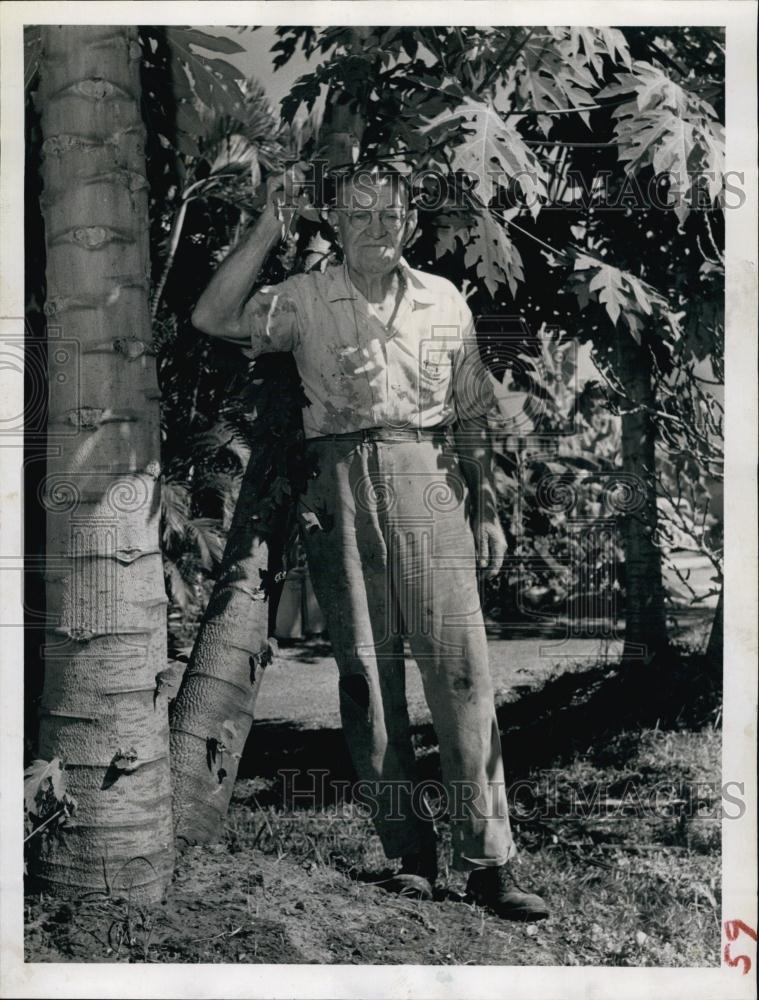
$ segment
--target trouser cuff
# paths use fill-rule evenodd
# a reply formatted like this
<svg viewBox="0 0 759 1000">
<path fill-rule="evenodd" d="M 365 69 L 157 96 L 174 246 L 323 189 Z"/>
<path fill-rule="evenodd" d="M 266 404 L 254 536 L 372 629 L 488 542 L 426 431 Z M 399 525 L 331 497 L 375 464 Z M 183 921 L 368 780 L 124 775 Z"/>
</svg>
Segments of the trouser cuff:
<svg viewBox="0 0 759 1000">
<path fill-rule="evenodd" d="M 454 870 L 461 871 L 470 871 L 476 868 L 491 867 L 498 867 L 510 861 L 516 857 L 518 853 L 516 844 L 512 842 L 509 846 L 506 853 L 498 856 L 482 857 L 477 857 L 460 854 L 454 856 L 452 866 Z"/>
</svg>

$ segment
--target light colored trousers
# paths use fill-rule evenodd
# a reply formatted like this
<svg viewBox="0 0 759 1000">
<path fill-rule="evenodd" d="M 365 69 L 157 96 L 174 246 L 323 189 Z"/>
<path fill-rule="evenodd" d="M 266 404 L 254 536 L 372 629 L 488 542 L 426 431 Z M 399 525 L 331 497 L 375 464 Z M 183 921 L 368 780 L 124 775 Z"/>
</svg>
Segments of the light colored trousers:
<svg viewBox="0 0 759 1000">
<path fill-rule="evenodd" d="M 469 519 L 469 493 L 449 432 L 424 432 L 413 440 L 389 430 L 378 440 L 363 440 L 360 433 L 306 441 L 306 455 L 319 469 L 298 505 L 299 525 L 316 596 L 325 617 L 338 669 L 342 726 L 365 803 L 370 801 L 375 825 L 388 858 L 410 854 L 421 846 L 424 830 L 405 691 L 404 632 L 419 668 L 439 745 L 444 790 L 451 818 L 454 869 L 501 864 L 516 853 L 509 824 L 501 749 L 475 565 L 475 545 Z"/>
</svg>

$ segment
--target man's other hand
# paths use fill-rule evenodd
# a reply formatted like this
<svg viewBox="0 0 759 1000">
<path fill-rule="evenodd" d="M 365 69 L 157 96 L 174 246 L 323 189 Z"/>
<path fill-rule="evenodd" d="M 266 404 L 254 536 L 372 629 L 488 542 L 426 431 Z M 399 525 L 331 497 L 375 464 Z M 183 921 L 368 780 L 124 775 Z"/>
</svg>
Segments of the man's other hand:
<svg viewBox="0 0 759 1000">
<path fill-rule="evenodd" d="M 477 559 L 478 567 L 483 571 L 486 579 L 492 579 L 497 576 L 502 566 L 507 549 L 507 542 L 502 528 L 499 521 L 490 518 L 476 521 L 474 533 L 477 550 Z"/>
</svg>

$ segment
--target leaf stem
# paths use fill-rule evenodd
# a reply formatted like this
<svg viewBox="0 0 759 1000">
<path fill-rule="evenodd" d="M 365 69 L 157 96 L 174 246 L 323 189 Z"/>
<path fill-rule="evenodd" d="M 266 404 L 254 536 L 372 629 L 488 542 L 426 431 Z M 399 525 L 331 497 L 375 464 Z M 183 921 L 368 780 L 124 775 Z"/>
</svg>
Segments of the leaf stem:
<svg viewBox="0 0 759 1000">
<path fill-rule="evenodd" d="M 507 225 L 524 235 L 556 256 L 564 262 L 568 264 L 571 259 L 569 254 L 554 247 L 502 215 L 490 209 L 487 209 L 494 215 Z"/>
<path fill-rule="evenodd" d="M 546 115 L 548 116 L 573 113 L 581 113 L 593 110 L 601 110 L 614 107 L 626 103 L 630 100 L 629 95 L 617 100 L 608 102 L 604 104 L 596 103 L 587 104 L 580 106 L 562 108 L 546 110 L 533 108 L 500 112 L 505 117 L 512 117 L 530 115 Z"/>
<path fill-rule="evenodd" d="M 26 837 L 24 839 L 23 844 L 27 843 L 30 839 L 47 827 L 50 823 L 64 812 L 64 808 L 62 807 L 36 828 Z"/>
</svg>

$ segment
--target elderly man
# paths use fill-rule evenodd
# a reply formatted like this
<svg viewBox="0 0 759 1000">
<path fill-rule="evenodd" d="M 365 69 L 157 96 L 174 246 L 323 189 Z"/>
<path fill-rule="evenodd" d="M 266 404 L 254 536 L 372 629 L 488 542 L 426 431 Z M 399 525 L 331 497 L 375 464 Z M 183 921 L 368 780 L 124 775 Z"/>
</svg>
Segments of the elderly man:
<svg viewBox="0 0 759 1000">
<path fill-rule="evenodd" d="M 506 919 L 536 920 L 549 914 L 543 900 L 516 885 L 508 862 L 516 854 L 508 817 L 500 741 L 477 580 L 477 565 L 490 576 L 498 573 L 506 548 L 497 513 L 486 413 L 494 403 L 490 379 L 477 350 L 471 313 L 459 291 L 447 280 L 410 268 L 401 255 L 417 224 L 405 182 L 396 174 L 363 170 L 339 181 L 329 217 L 343 251 L 344 263 L 288 279 L 250 295 L 260 269 L 303 203 L 303 174 L 296 168 L 269 184 L 267 205 L 258 222 L 218 269 L 196 306 L 192 323 L 202 331 L 241 346 L 251 358 L 266 352 L 292 351 L 309 403 L 304 410 L 305 449 L 318 468 L 297 508 L 315 594 L 326 620 L 338 667 L 341 717 L 352 760 L 387 857 L 403 859 L 395 886 L 430 899 L 438 871 L 434 827 L 417 780 L 405 692 L 404 634 L 419 667 L 437 738 L 452 832 L 454 868 L 469 871 L 468 896 Z"/>
</svg>

